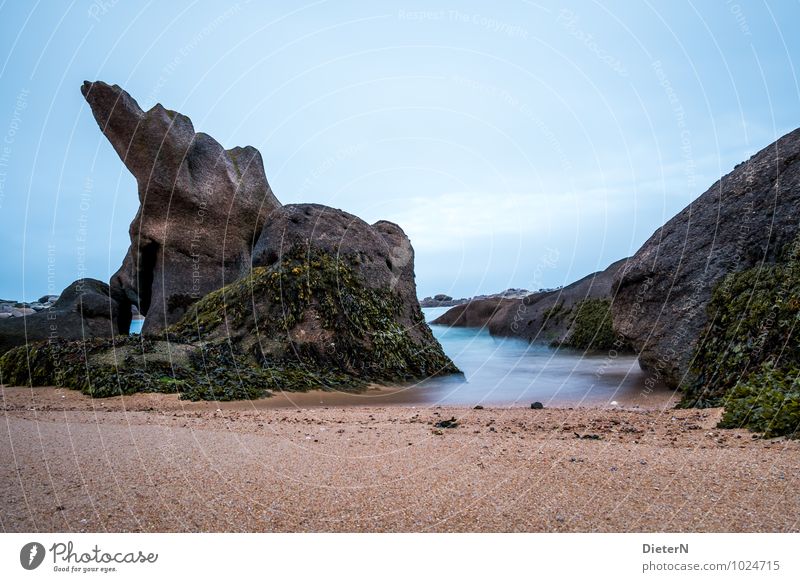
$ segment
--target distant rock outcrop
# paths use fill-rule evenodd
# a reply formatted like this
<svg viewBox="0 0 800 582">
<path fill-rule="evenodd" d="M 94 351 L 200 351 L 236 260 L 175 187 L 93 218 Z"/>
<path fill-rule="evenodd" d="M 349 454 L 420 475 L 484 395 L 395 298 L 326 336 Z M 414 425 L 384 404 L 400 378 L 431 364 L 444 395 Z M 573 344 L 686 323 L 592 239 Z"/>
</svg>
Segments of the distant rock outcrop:
<svg viewBox="0 0 800 582">
<path fill-rule="evenodd" d="M 426 308 L 446 307 L 450 307 L 464 303 L 466 303 L 470 299 L 462 298 L 457 299 L 445 294 L 438 294 L 432 297 L 425 297 L 419 301 L 421 307 Z"/>
<path fill-rule="evenodd" d="M 509 299 L 505 299 L 501 297 L 490 297 L 492 298 L 474 299 L 468 300 L 453 307 L 431 322 L 438 325 L 445 325 L 457 327 L 486 327 L 499 310 L 503 307 L 519 303 L 521 300 Z"/>
<path fill-rule="evenodd" d="M 445 294 L 438 294 L 432 297 L 427 297 L 421 300 L 420 304 L 422 308 L 451 307 L 485 299 L 499 299 L 503 298 L 512 299 L 520 299 L 527 296 L 531 293 L 525 289 L 515 288 L 511 288 L 498 293 L 486 295 L 477 295 L 470 298 L 462 298 L 456 299 Z"/>
<path fill-rule="evenodd" d="M 757 266 L 773 264 L 798 235 L 800 220 L 800 128 L 784 136 L 739 165 L 658 230 L 629 261 L 617 280 L 613 311 L 615 328 L 625 336 L 639 353 L 641 366 L 669 385 L 677 386 L 689 380 L 693 352 L 709 317 L 707 310 L 713 291 L 726 275 L 743 271 Z"/>
<path fill-rule="evenodd" d="M 206 294 L 244 276 L 250 268 L 250 251 L 269 213 L 280 207 L 267 182 L 260 153 L 253 147 L 225 149 L 208 134 L 196 133 L 190 119 L 158 104 L 145 113 L 130 95 L 116 85 L 87 81 L 81 88 L 98 124 L 126 166 L 137 179 L 140 207 L 130 227 L 131 244 L 121 267 L 111 280 L 112 291 L 121 303 L 119 328 L 125 333 L 130 323 L 130 306 L 135 305 L 146 318 L 142 333 L 156 332 L 179 320 L 189 305 Z"/>
<path fill-rule="evenodd" d="M 623 259 L 612 264 L 606 270 L 589 275 L 572 284 L 557 290 L 532 293 L 520 298 L 509 298 L 507 293 L 483 299 L 479 299 L 454 307 L 431 323 L 437 324 L 468 327 L 487 327 L 490 333 L 495 336 L 518 337 L 534 342 L 542 342 L 559 345 L 565 343 L 571 347 L 582 348 L 603 348 L 609 343 L 610 314 L 594 314 L 598 310 L 607 312 L 611 297 L 612 280 L 627 260 Z M 582 322 L 576 320 L 578 315 L 588 315 L 591 306 L 593 320 L 597 323 L 596 338 L 590 334 L 589 341 L 572 344 L 569 339 Z M 587 303 L 596 300 L 600 302 Z M 603 341 L 598 341 L 602 335 Z"/>
<path fill-rule="evenodd" d="M 15 316 L 0 319 L 0 355 L 15 347 L 38 341 L 60 338 L 65 339 L 86 339 L 96 337 L 107 337 L 117 333 L 118 303 L 110 297 L 109 285 L 93 279 L 81 279 L 69 285 L 55 302 L 42 309 L 36 310 L 29 308 L 29 312 Z M 52 296 L 43 297 L 48 301 Z"/>
<path fill-rule="evenodd" d="M 0 300 L 0 319 L 19 317 L 33 314 L 50 308 L 58 298 L 58 295 L 48 295 L 41 297 L 38 301 L 30 302 L 22 302 L 7 300 Z"/>
</svg>

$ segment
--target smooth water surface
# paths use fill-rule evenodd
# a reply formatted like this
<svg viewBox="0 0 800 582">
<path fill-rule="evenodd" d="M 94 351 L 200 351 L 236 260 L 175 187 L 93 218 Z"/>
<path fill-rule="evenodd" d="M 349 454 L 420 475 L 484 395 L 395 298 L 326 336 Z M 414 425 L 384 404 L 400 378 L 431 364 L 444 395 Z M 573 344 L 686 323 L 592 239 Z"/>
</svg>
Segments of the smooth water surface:
<svg viewBox="0 0 800 582">
<path fill-rule="evenodd" d="M 427 404 L 434 402 L 452 405 L 528 405 L 536 400 L 546 404 L 599 404 L 627 398 L 641 391 L 644 377 L 635 356 L 602 353 L 590 355 L 568 350 L 556 350 L 545 345 L 533 344 L 515 338 L 493 338 L 486 329 L 462 328 L 431 325 L 434 334 L 448 354 L 464 373 L 464 377 L 431 378 L 408 388 L 406 396 Z M 448 308 L 423 308 L 427 321 L 432 321 Z"/>
</svg>

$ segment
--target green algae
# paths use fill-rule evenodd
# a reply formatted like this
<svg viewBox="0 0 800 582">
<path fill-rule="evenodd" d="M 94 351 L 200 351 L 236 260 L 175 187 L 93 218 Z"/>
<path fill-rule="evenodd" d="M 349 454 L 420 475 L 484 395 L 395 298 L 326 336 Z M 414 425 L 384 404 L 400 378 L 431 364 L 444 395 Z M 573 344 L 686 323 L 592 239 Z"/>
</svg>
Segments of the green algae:
<svg viewBox="0 0 800 582">
<path fill-rule="evenodd" d="M 568 348 L 592 351 L 606 350 L 618 348 L 618 337 L 613 328 L 611 312 L 611 301 L 607 299 L 586 299 L 574 306 L 570 330 L 565 340 L 561 345 Z"/>
<path fill-rule="evenodd" d="M 797 325 L 800 320 L 800 264 L 796 243 L 787 249 L 776 264 L 760 266 L 728 275 L 714 289 L 707 311 L 708 321 L 693 356 L 692 377 L 683 387 L 684 394 L 680 407 L 725 406 L 721 427 L 744 427 L 772 436 L 786 435 L 795 436 L 800 425 L 800 394 L 798 390 L 798 364 L 800 360 L 800 334 Z"/>
<path fill-rule="evenodd" d="M 797 436 L 797 431 L 800 424 L 800 383 L 798 379 L 799 368 L 791 367 L 784 370 L 775 368 L 770 364 L 763 364 L 759 370 L 750 374 L 735 384 L 725 399 L 725 409 L 719 427 L 724 428 L 737 428 L 746 427 L 754 431 L 763 433 L 764 439 L 780 436 Z"/>
<path fill-rule="evenodd" d="M 314 368 L 331 368 L 367 381 L 405 380 L 458 372 L 426 326 L 420 309 L 405 305 L 398 293 L 388 288 L 370 286 L 355 270 L 360 258 L 352 256 L 334 256 L 309 247 L 297 246 L 270 267 L 255 267 L 248 276 L 201 299 L 169 332 L 172 337 L 194 342 L 229 340 L 261 362 L 299 362 Z"/>
<path fill-rule="evenodd" d="M 197 346 L 169 343 L 170 348 L 177 353 L 175 358 L 165 358 L 163 352 L 164 340 L 156 340 L 119 337 L 113 344 L 111 339 L 80 341 L 57 340 L 16 347 L 0 357 L 0 378 L 4 385 L 61 386 L 77 390 L 94 397 L 109 397 L 144 392 L 177 393 L 183 398 L 193 400 L 232 400 L 261 398 L 275 391 L 304 391 L 312 389 L 359 389 L 364 383 L 342 374 L 309 369 L 292 363 L 259 366 L 223 344 Z"/>
</svg>

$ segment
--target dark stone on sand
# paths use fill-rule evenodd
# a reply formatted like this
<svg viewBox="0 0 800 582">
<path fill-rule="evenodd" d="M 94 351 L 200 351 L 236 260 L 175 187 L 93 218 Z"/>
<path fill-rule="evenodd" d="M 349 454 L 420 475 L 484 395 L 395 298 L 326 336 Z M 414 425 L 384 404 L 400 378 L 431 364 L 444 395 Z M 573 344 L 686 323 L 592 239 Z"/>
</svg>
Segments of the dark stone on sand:
<svg viewBox="0 0 800 582">
<path fill-rule="evenodd" d="M 451 417 L 450 419 L 444 420 L 438 422 L 433 425 L 437 428 L 446 428 L 448 429 L 453 428 L 457 428 L 460 424 L 455 417 Z"/>
</svg>

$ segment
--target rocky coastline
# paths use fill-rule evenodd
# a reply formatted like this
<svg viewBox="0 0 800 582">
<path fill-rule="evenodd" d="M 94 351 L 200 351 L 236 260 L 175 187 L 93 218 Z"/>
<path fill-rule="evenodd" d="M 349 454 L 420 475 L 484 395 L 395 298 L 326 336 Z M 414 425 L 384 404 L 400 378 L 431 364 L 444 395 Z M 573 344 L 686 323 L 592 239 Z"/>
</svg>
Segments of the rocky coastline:
<svg viewBox="0 0 800 582">
<path fill-rule="evenodd" d="M 506 298 L 511 299 L 518 298 L 522 298 L 530 294 L 529 290 L 518 288 L 510 288 L 499 293 L 478 295 L 467 298 L 462 298 L 456 299 L 446 294 L 439 294 L 419 300 L 421 308 L 451 307 L 483 299 Z"/>
<path fill-rule="evenodd" d="M 685 407 L 725 406 L 723 426 L 749 427 L 769 435 L 795 435 L 800 421 L 800 400 L 795 389 L 800 338 L 791 323 L 800 317 L 800 130 L 787 134 L 735 168 L 654 233 L 635 254 L 560 289 L 531 292 L 520 288 L 465 300 L 442 294 L 417 300 L 413 248 L 400 226 L 383 220 L 371 225 L 342 210 L 314 204 L 281 204 L 268 184 L 260 152 L 250 146 L 226 149 L 208 135 L 196 132 L 189 118 L 158 104 L 146 112 L 120 86 L 85 82 L 81 90 L 100 128 L 138 183 L 140 207 L 130 227 L 131 245 L 109 283 L 88 279 L 74 282 L 57 297 L 50 294 L 33 303 L 0 302 L 0 371 L 2 384 L 62 385 L 99 397 L 138 392 L 175 392 L 191 399 L 231 400 L 269 395 L 273 388 L 360 390 L 371 382 L 402 382 L 459 372 L 426 325 L 420 307 L 450 307 L 434 324 L 487 328 L 491 334 L 587 352 L 634 353 L 655 382 L 683 391 Z M 127 336 L 133 316 L 145 316 L 141 340 Z M 123 349 L 124 358 L 112 358 L 110 350 Z"/>
<path fill-rule="evenodd" d="M 647 381 L 683 391 L 683 407 L 726 407 L 721 427 L 748 427 L 769 436 L 797 435 L 800 428 L 800 396 L 796 390 L 800 345 L 800 333 L 792 323 L 800 317 L 800 196 L 800 128 L 777 140 L 734 168 L 651 236 L 631 258 L 623 259 L 556 292 L 532 294 L 517 300 L 494 298 L 467 302 L 457 305 L 435 320 L 433 324 L 488 328 L 492 335 L 519 337 L 529 341 L 588 351 L 631 351 L 638 355 L 641 367 L 651 375 Z"/>
<path fill-rule="evenodd" d="M 267 181 L 260 152 L 251 146 L 225 149 L 209 135 L 195 132 L 191 119 L 158 104 L 145 112 L 120 86 L 86 82 L 80 88 L 101 130 L 138 183 L 140 207 L 130 226 L 131 245 L 109 284 L 97 280 L 76 281 L 46 310 L 0 320 L 0 379 L 5 385 L 66 386 L 96 397 L 145 392 L 177 393 L 188 399 L 234 400 L 269 396 L 273 390 L 363 390 L 369 382 L 400 382 L 459 372 L 426 325 L 416 296 L 413 247 L 400 226 L 383 220 L 371 225 L 344 211 L 316 204 L 281 205 Z M 145 317 L 141 338 L 127 335 L 136 310 Z"/>
<path fill-rule="evenodd" d="M 433 321 L 434 324 L 461 327 L 486 327 L 492 335 L 500 337 L 518 337 L 528 341 L 587 351 L 597 351 L 615 348 L 618 352 L 629 351 L 629 344 L 613 332 L 610 305 L 613 278 L 625 263 L 624 259 L 616 262 L 603 271 L 592 274 L 564 287 L 551 290 L 541 290 L 533 293 L 523 292 L 511 295 L 504 293 L 476 298 L 451 309 Z"/>
</svg>

